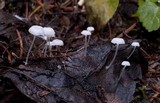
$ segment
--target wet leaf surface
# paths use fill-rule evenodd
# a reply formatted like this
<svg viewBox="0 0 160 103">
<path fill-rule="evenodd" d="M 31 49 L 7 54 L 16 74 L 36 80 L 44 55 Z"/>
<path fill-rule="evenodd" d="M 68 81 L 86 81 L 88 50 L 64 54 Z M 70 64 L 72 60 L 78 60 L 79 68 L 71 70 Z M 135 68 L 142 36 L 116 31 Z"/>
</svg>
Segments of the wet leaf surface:
<svg viewBox="0 0 160 103">
<path fill-rule="evenodd" d="M 121 70 L 122 69 L 121 62 L 127 58 L 129 54 L 132 49 L 128 44 L 119 48 L 119 53 L 113 65 L 106 71 L 105 67 L 110 61 L 109 57 L 112 57 L 115 51 L 114 47 L 111 43 L 105 42 L 101 42 L 94 45 L 88 46 L 88 53 L 86 57 L 84 55 L 84 51 L 83 49 L 77 53 L 70 56 L 66 60 L 62 58 L 55 58 L 46 60 L 44 59 L 40 60 L 36 60 L 30 61 L 29 65 L 25 66 L 21 64 L 16 68 L 11 68 L 3 75 L 11 80 L 23 94 L 37 102 L 45 103 L 64 102 L 69 103 L 67 102 L 76 103 L 99 103 L 103 102 L 112 103 L 126 103 L 130 102 L 133 98 L 133 94 L 135 90 L 136 82 L 134 79 L 141 77 L 141 69 L 138 63 L 138 55 L 136 52 L 130 60 L 132 66 L 126 69 L 120 80 L 121 81 L 117 81 Z M 0 68 L 3 69 L 3 67 Z"/>
</svg>

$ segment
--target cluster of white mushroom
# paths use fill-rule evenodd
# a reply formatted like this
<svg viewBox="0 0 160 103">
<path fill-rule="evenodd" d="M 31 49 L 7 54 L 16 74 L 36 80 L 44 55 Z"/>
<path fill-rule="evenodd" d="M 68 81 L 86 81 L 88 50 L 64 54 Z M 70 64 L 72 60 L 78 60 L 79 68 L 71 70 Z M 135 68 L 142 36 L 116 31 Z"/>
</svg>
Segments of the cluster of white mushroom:
<svg viewBox="0 0 160 103">
<path fill-rule="evenodd" d="M 109 65 L 105 67 L 107 68 L 106 69 L 110 68 L 110 67 L 113 63 L 117 55 L 118 51 L 119 45 L 124 44 L 125 44 L 125 43 L 124 39 L 120 38 L 114 38 L 111 40 L 111 44 L 112 43 L 116 45 L 116 50 L 114 55 Z M 132 41 L 131 47 L 132 45 L 133 49 L 129 56 L 126 58 L 129 59 L 131 57 L 134 52 L 137 46 L 138 48 L 140 46 L 139 42 L 134 41 L 133 43 Z"/>
<path fill-rule="evenodd" d="M 28 51 L 25 63 L 26 66 L 28 63 L 28 61 L 29 55 L 33 46 L 34 42 L 37 36 L 38 37 L 39 37 L 46 41 L 46 43 L 42 51 L 42 53 L 46 54 L 48 47 L 49 49 L 49 56 L 53 55 L 52 54 L 52 46 L 58 47 L 56 46 L 62 46 L 64 45 L 63 41 L 59 39 L 55 39 L 51 41 L 51 37 L 55 37 L 55 31 L 50 27 L 44 27 L 36 25 L 34 25 L 30 27 L 28 31 L 30 31 L 28 32 L 34 36 L 34 37 L 30 47 Z M 125 43 L 124 39 L 120 38 L 114 38 L 111 40 L 111 44 L 112 43 L 116 45 L 116 48 L 115 53 L 109 65 L 105 67 L 107 68 L 105 69 L 109 69 L 114 62 L 114 60 L 115 60 L 118 53 L 118 51 L 119 45 L 124 44 L 125 44 Z M 87 30 L 84 30 L 80 33 L 85 36 L 85 42 L 84 46 L 85 50 L 85 57 L 87 53 L 87 48 L 90 41 L 91 36 L 94 30 L 94 27 L 88 27 Z M 135 42 L 137 41 L 133 42 L 132 41 L 131 47 L 132 45 L 133 49 L 130 54 L 127 58 L 128 60 L 131 57 L 134 52 L 136 48 L 140 46 L 139 42 Z M 124 71 L 127 66 L 131 66 L 130 65 L 129 61 L 124 61 L 120 64 L 123 66 L 124 66 L 122 70 L 121 71 L 120 75 L 118 79 L 118 81 L 120 80 L 122 75 Z"/>
<path fill-rule="evenodd" d="M 25 64 L 26 66 L 28 63 L 28 61 L 29 55 L 33 46 L 34 42 L 37 36 L 38 37 L 39 37 L 46 41 L 45 48 L 44 46 L 43 52 L 46 53 L 48 47 L 49 49 L 50 54 L 49 54 L 51 57 L 52 46 L 63 46 L 64 45 L 63 41 L 59 39 L 54 39 L 53 41 L 49 40 L 52 38 L 50 37 L 55 37 L 55 31 L 50 27 L 43 27 L 38 25 L 34 25 L 30 27 L 28 31 L 30 31 L 28 32 L 34 36 L 34 38 L 33 39 L 30 47 L 27 54 Z"/>
<path fill-rule="evenodd" d="M 109 65 L 105 67 L 107 68 L 105 69 L 109 69 L 113 63 L 117 55 L 118 51 L 119 45 L 124 44 L 125 44 L 125 43 L 124 39 L 120 38 L 114 38 L 111 40 L 111 44 L 112 43 L 116 45 L 116 50 L 114 55 Z M 122 70 L 121 71 L 120 75 L 118 79 L 118 82 L 121 78 L 122 74 L 123 74 L 126 67 L 129 66 L 130 66 L 130 62 L 128 61 L 124 61 L 120 64 L 123 66 L 124 66 Z M 137 46 L 138 48 L 140 46 L 139 42 L 134 41 L 133 43 L 132 41 L 131 47 L 132 45 L 133 49 L 130 54 L 127 58 L 128 59 L 131 57 L 134 52 Z"/>
<path fill-rule="evenodd" d="M 91 36 L 94 30 L 94 27 L 91 27 L 91 26 L 86 29 L 88 30 L 84 30 L 80 33 L 85 36 L 85 42 L 84 46 L 85 50 L 85 57 L 87 54 L 87 48 L 90 41 Z"/>
</svg>

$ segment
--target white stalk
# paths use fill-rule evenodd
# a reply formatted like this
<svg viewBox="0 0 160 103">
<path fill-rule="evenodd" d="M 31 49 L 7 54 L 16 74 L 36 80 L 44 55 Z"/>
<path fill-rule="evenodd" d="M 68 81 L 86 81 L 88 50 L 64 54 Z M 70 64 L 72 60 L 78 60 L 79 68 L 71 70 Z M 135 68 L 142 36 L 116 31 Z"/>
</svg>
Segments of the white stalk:
<svg viewBox="0 0 160 103">
<path fill-rule="evenodd" d="M 119 82 L 121 78 L 123 73 L 124 73 L 126 67 L 129 66 L 130 66 L 130 62 L 126 61 L 124 61 L 120 64 L 123 66 L 124 66 L 121 71 L 120 75 L 118 79 L 118 83 Z"/>
<path fill-rule="evenodd" d="M 134 52 L 137 46 L 138 48 L 140 46 L 139 42 L 134 42 L 130 45 L 134 47 L 131 53 L 130 54 L 127 58 L 128 59 L 131 57 Z"/>
<path fill-rule="evenodd" d="M 35 35 L 33 39 L 30 47 L 27 54 L 25 64 L 26 66 L 28 63 L 28 61 L 29 55 L 33 46 L 34 42 L 36 38 L 36 37 Z"/>
<path fill-rule="evenodd" d="M 113 38 L 111 41 L 111 43 L 116 44 L 116 50 L 114 55 L 113 58 L 108 66 L 106 66 L 106 69 L 109 69 L 113 63 L 116 57 L 118 52 L 118 48 L 120 44 L 125 44 L 125 41 L 121 38 Z"/>
<path fill-rule="evenodd" d="M 119 82 L 121 78 L 123 73 L 124 73 L 124 71 L 126 67 L 125 65 L 122 69 L 118 79 Z"/>
<path fill-rule="evenodd" d="M 48 38 L 49 40 L 49 55 L 51 58 L 52 52 L 52 50 L 50 41 L 50 37 Z"/>
<path fill-rule="evenodd" d="M 85 52 L 85 57 L 87 54 L 87 47 L 88 43 L 87 40 L 87 36 L 85 36 L 85 46 L 84 44 Z"/>
<path fill-rule="evenodd" d="M 90 37 L 89 38 L 88 40 L 88 36 L 92 36 L 91 35 L 91 32 L 87 30 L 84 30 L 80 33 L 85 36 L 85 42 L 84 47 L 85 49 L 84 54 L 85 52 L 84 56 L 88 55 L 87 54 L 87 51 L 88 43 L 90 39 Z"/>
<path fill-rule="evenodd" d="M 131 57 L 134 52 L 136 48 L 135 46 L 132 51 L 128 57 L 126 58 L 129 59 Z"/>
<path fill-rule="evenodd" d="M 117 43 L 116 47 L 116 50 L 114 56 L 111 61 L 110 63 L 106 68 L 106 69 L 110 68 L 110 67 L 113 63 L 117 55 L 118 51 L 118 49 L 119 45 Z"/>
</svg>

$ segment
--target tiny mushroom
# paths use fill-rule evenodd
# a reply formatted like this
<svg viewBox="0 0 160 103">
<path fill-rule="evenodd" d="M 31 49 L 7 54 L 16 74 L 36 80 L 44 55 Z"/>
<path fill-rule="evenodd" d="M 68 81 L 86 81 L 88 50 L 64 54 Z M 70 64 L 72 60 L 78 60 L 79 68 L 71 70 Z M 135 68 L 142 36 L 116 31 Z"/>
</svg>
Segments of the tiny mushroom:
<svg viewBox="0 0 160 103">
<path fill-rule="evenodd" d="M 55 37 L 55 31 L 50 27 L 45 27 L 43 28 L 44 32 L 44 36 L 47 36 L 48 38 L 53 37 Z"/>
<path fill-rule="evenodd" d="M 90 26 L 86 28 L 88 29 L 87 30 L 91 32 L 92 34 L 95 29 L 93 28 L 95 27 Z M 90 41 L 91 35 L 89 35 L 88 38 L 88 43 Z"/>
<path fill-rule="evenodd" d="M 30 34 L 34 35 L 34 38 L 33 39 L 30 47 L 27 54 L 25 64 L 26 66 L 28 64 L 28 60 L 30 52 L 33 46 L 34 42 L 36 38 L 36 36 L 44 36 L 43 27 L 42 26 L 34 25 L 30 27 L 28 31 L 29 31 Z"/>
<path fill-rule="evenodd" d="M 139 42 L 135 42 L 137 41 L 133 42 L 132 42 L 131 46 L 133 46 L 133 49 L 129 56 L 126 58 L 129 59 L 131 57 L 134 52 L 136 48 L 136 47 L 140 47 L 140 46 Z"/>
<path fill-rule="evenodd" d="M 63 46 L 64 44 L 64 42 L 62 40 L 58 39 L 54 39 L 54 40 L 46 43 L 46 46 L 49 46 L 50 50 L 52 50 L 52 46 L 56 46 L 57 49 L 59 45 L 60 46 Z M 50 56 L 51 56 L 51 55 L 50 54 Z"/>
<path fill-rule="evenodd" d="M 109 68 L 113 63 L 117 55 L 119 46 L 121 44 L 125 44 L 125 43 L 124 39 L 120 38 L 113 38 L 111 41 L 111 43 L 116 44 L 116 50 L 113 58 L 108 66 L 106 66 L 106 69 L 110 69 Z"/>
<path fill-rule="evenodd" d="M 64 42 L 62 40 L 58 39 L 53 39 L 55 40 L 51 41 L 51 45 L 52 44 L 55 46 L 63 46 L 64 44 Z"/>
<path fill-rule="evenodd" d="M 90 26 L 86 28 L 88 29 L 87 30 L 91 32 L 93 32 L 95 30 L 94 27 Z"/>
<path fill-rule="evenodd" d="M 128 61 L 124 61 L 120 64 L 123 66 L 124 66 L 121 71 L 120 75 L 118 79 L 118 81 L 121 79 L 122 75 L 123 74 L 126 67 L 129 66 L 130 66 L 130 62 Z"/>
<path fill-rule="evenodd" d="M 89 42 L 87 37 L 91 35 L 91 32 L 87 30 L 84 30 L 80 33 L 85 36 L 85 42 L 84 46 L 85 50 L 85 57 L 87 53 L 87 47 Z"/>
<path fill-rule="evenodd" d="M 44 57 L 46 55 L 47 47 L 45 44 L 42 50 L 43 55 L 44 53 Z M 46 36 L 40 36 L 40 38 L 41 38 L 47 42 L 48 42 L 48 37 Z"/>
<path fill-rule="evenodd" d="M 44 32 L 44 36 L 48 37 L 47 38 L 47 41 L 50 45 L 50 41 L 49 43 L 48 40 L 49 42 L 51 37 L 55 37 L 55 31 L 50 27 L 45 27 L 43 28 Z M 51 54 L 51 49 L 49 48 L 50 56 Z M 47 48 L 46 47 L 46 49 L 47 49 Z M 45 51 L 46 51 L 46 50 L 45 49 Z"/>
</svg>

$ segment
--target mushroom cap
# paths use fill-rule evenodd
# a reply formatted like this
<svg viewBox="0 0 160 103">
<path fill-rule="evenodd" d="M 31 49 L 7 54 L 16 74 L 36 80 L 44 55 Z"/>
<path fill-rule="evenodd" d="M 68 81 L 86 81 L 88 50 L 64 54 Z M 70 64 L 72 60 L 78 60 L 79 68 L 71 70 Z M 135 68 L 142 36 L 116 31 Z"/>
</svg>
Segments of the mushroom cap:
<svg viewBox="0 0 160 103">
<path fill-rule="evenodd" d="M 91 32 L 87 30 L 84 30 L 80 33 L 85 36 L 91 35 Z"/>
<path fill-rule="evenodd" d="M 121 65 L 126 66 L 130 66 L 130 62 L 127 61 L 123 61 L 121 64 Z"/>
<path fill-rule="evenodd" d="M 50 27 L 45 27 L 43 28 L 44 34 L 45 36 L 50 37 L 55 37 L 55 31 Z"/>
<path fill-rule="evenodd" d="M 94 27 L 90 26 L 91 27 L 87 27 L 87 30 L 91 32 L 93 32 L 95 30 Z"/>
<path fill-rule="evenodd" d="M 140 46 L 139 42 L 132 42 L 131 46 L 137 47 L 141 47 Z"/>
<path fill-rule="evenodd" d="M 120 38 L 113 38 L 111 41 L 111 43 L 119 45 L 120 44 L 125 44 L 125 43 L 124 39 Z"/>
<path fill-rule="evenodd" d="M 35 36 L 44 36 L 43 27 L 42 26 L 34 25 L 30 27 L 28 31 L 29 31 L 29 33 Z"/>
<path fill-rule="evenodd" d="M 47 44 L 45 45 L 56 46 L 63 46 L 64 44 L 64 42 L 62 40 L 58 39 L 54 39 L 53 41 L 45 43 Z"/>
</svg>

